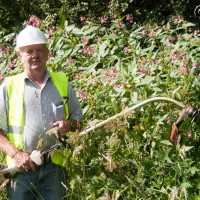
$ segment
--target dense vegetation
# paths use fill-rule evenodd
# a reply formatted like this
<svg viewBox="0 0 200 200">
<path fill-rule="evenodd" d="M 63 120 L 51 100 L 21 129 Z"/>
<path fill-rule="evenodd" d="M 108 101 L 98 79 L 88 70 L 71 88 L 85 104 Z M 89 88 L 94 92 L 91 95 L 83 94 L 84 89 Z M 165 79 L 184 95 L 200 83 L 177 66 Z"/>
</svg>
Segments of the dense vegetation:
<svg viewBox="0 0 200 200">
<path fill-rule="evenodd" d="M 36 17 L 32 16 L 26 23 L 32 23 L 45 31 L 49 41 L 49 48 L 51 52 L 48 65 L 49 70 L 64 72 L 68 75 L 73 84 L 81 103 L 84 115 L 84 123 L 83 130 L 118 113 L 127 108 L 151 97 L 161 96 L 175 99 L 186 105 L 190 104 L 195 107 L 200 108 L 200 85 L 199 81 L 200 73 L 200 31 L 197 24 L 192 23 L 181 16 L 175 16 L 170 18 L 167 23 L 138 23 L 132 14 L 127 14 L 122 17 L 114 16 L 110 18 L 105 15 L 101 17 L 100 23 L 91 21 L 87 18 L 81 18 L 82 26 L 73 24 L 61 17 L 60 26 L 55 26 L 56 16 L 50 15 L 41 21 Z M 141 108 L 110 122 L 105 127 L 80 137 L 78 133 L 69 135 L 69 142 L 72 147 L 70 156 L 66 166 L 69 176 L 66 185 L 68 199 L 76 200 L 105 200 L 156 199 L 181 199 L 196 200 L 200 198 L 200 165 L 199 156 L 200 150 L 199 139 L 200 123 L 192 123 L 188 117 L 180 127 L 181 134 L 177 145 L 173 145 L 168 141 L 172 126 L 176 121 L 182 110 L 177 105 L 165 102 L 155 102 L 146 105 Z M 0 77 L 2 81 L 6 76 L 23 71 L 14 51 L 16 32 L 1 36 L 0 41 L 0 57 L 2 61 L 0 65 Z M 4 190 L 0 198 L 6 199 Z"/>
<path fill-rule="evenodd" d="M 104 15 L 108 16 L 111 20 L 115 16 L 124 16 L 127 14 L 131 14 L 134 16 L 134 20 L 140 23 L 149 22 L 151 21 L 156 22 L 167 21 L 172 16 L 176 16 L 180 15 L 184 17 L 185 20 L 199 24 L 199 18 L 194 12 L 195 8 L 199 5 L 199 0 L 181 0 L 177 1 L 171 0 L 115 0 L 105 0 L 103 1 L 97 0 L 34 0 L 30 1 L 24 0 L 0 0 L 0 17 L 1 21 L 0 26 L 0 30 L 3 30 L 7 32 L 15 32 L 17 28 L 22 28 L 18 26 L 32 15 L 37 15 L 40 19 L 44 20 L 48 15 L 54 15 L 55 19 L 54 23 L 56 24 L 66 19 L 71 24 L 75 24 L 79 26 L 81 24 L 80 17 L 83 16 L 93 21 L 99 21 L 99 18 Z"/>
</svg>

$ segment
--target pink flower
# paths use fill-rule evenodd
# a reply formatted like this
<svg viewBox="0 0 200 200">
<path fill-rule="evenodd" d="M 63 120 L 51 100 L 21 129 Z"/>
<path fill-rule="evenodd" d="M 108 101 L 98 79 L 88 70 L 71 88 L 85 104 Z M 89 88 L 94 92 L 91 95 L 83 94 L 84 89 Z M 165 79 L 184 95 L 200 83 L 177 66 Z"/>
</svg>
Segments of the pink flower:
<svg viewBox="0 0 200 200">
<path fill-rule="evenodd" d="M 180 40 L 182 39 L 182 35 L 180 33 L 178 36 L 177 34 L 177 39 Z"/>
<path fill-rule="evenodd" d="M 108 82 L 110 86 L 115 87 L 113 88 L 119 87 L 118 81 L 119 81 L 118 79 L 119 77 L 117 69 L 115 66 L 112 66 L 108 71 L 104 72 L 104 76 L 106 80 L 107 84 Z"/>
<path fill-rule="evenodd" d="M 40 27 L 42 23 L 40 19 L 35 15 L 32 15 L 32 17 L 31 15 L 29 19 L 27 23 L 26 21 L 26 26 L 31 25 L 38 28 Z"/>
<path fill-rule="evenodd" d="M 85 56 L 87 54 L 92 55 L 94 53 L 94 52 L 95 51 L 90 48 L 84 48 L 82 52 Z"/>
<path fill-rule="evenodd" d="M 182 61 L 184 62 L 188 61 L 187 60 L 186 56 L 183 56 Z"/>
<path fill-rule="evenodd" d="M 66 63 L 71 66 L 74 65 L 74 60 L 70 59 L 68 59 L 67 58 Z"/>
<path fill-rule="evenodd" d="M 192 63 L 192 69 L 197 69 L 198 68 L 198 64 L 195 62 L 196 63 Z"/>
<path fill-rule="evenodd" d="M 88 38 L 84 38 L 83 40 L 83 44 L 86 46 L 87 44 L 88 46 L 89 40 Z"/>
<path fill-rule="evenodd" d="M 147 34 L 146 30 L 142 30 L 141 34 L 142 32 L 142 35 L 146 35 Z"/>
<path fill-rule="evenodd" d="M 187 132 L 188 138 L 192 138 L 192 131 L 190 130 Z"/>
<path fill-rule="evenodd" d="M 186 65 L 183 64 L 179 72 L 179 74 L 189 74 L 189 70 L 188 70 Z"/>
<path fill-rule="evenodd" d="M 117 21 L 117 26 L 118 24 L 119 28 L 124 29 L 125 28 L 125 24 L 124 23 L 119 21 L 118 19 Z"/>
<path fill-rule="evenodd" d="M 47 33 L 49 38 L 54 35 L 53 34 L 55 28 L 50 28 Z"/>
<path fill-rule="evenodd" d="M 91 55 L 94 53 L 94 49 L 93 51 L 90 47 L 88 50 L 88 54 Z"/>
<path fill-rule="evenodd" d="M 177 55 L 176 53 L 170 53 L 170 57 L 172 60 L 176 60 L 178 56 Z"/>
<path fill-rule="evenodd" d="M 87 100 L 88 99 L 88 95 L 82 90 L 79 90 L 78 95 L 82 100 Z"/>
<path fill-rule="evenodd" d="M 108 18 L 108 16 L 102 16 L 100 19 L 100 23 L 103 24 L 105 24 L 107 22 Z"/>
<path fill-rule="evenodd" d="M 10 45 L 9 47 L 8 45 L 4 50 L 4 52 L 9 52 L 11 49 Z"/>
<path fill-rule="evenodd" d="M 172 44 L 172 39 L 170 38 L 166 40 L 166 43 L 168 46 Z"/>
<path fill-rule="evenodd" d="M 172 19 L 172 21 L 176 24 L 178 24 L 182 22 L 182 18 L 183 17 L 179 16 Z"/>
<path fill-rule="evenodd" d="M 16 42 L 17 38 L 17 34 L 18 35 L 17 33 L 14 37 L 13 41 Z"/>
<path fill-rule="evenodd" d="M 0 81 L 2 81 L 4 79 L 5 75 L 4 74 L 0 74 Z"/>
<path fill-rule="evenodd" d="M 109 74 L 106 70 L 104 73 L 104 76 L 109 76 Z"/>
<path fill-rule="evenodd" d="M 152 28 L 148 35 L 151 39 L 154 35 L 154 30 Z"/>
<path fill-rule="evenodd" d="M 126 21 L 127 21 L 132 24 L 133 22 L 133 16 L 131 14 L 127 14 L 126 17 Z"/>
<path fill-rule="evenodd" d="M 154 65 L 156 64 L 156 60 L 152 60 L 151 62 L 153 66 Z"/>
<path fill-rule="evenodd" d="M 124 29 L 125 28 L 125 24 L 123 23 L 121 23 L 120 26 L 121 29 Z"/>
<path fill-rule="evenodd" d="M 195 37 L 196 36 L 200 33 L 200 30 L 195 30 L 194 33 Z"/>
<path fill-rule="evenodd" d="M 80 16 L 80 21 L 83 22 L 84 22 L 86 18 L 84 16 Z"/>
<path fill-rule="evenodd" d="M 110 67 L 109 71 L 104 72 L 104 76 L 105 76 L 107 82 L 109 83 L 113 82 L 114 78 L 115 79 L 117 80 L 118 76 L 117 68 L 115 66 L 111 66 L 113 67 Z M 117 82 L 115 81 L 112 86 L 116 86 L 117 88 Z"/>
<path fill-rule="evenodd" d="M 124 53 L 128 53 L 129 49 L 128 47 L 124 47 L 123 51 Z"/>
<path fill-rule="evenodd" d="M 143 66 L 141 66 L 139 70 L 139 73 L 142 74 L 148 74 L 148 70 Z"/>
<path fill-rule="evenodd" d="M 12 69 L 15 64 L 14 62 L 10 61 L 8 64 L 8 68 L 11 69 Z"/>
<path fill-rule="evenodd" d="M 115 88 L 116 88 L 120 85 L 116 82 L 115 82 L 111 84 L 113 85 L 112 86 Z"/>
<path fill-rule="evenodd" d="M 140 56 L 142 57 L 139 57 L 138 62 L 142 63 L 144 66 L 146 63 L 147 62 L 145 57 L 144 56 Z"/>
<path fill-rule="evenodd" d="M 112 66 L 109 70 L 110 73 L 109 74 L 110 77 L 115 78 L 117 75 L 117 70 L 115 66 Z"/>
<path fill-rule="evenodd" d="M 85 56 L 88 52 L 87 48 L 84 48 L 82 52 Z"/>
<path fill-rule="evenodd" d="M 170 58 L 172 59 L 172 63 L 175 64 L 177 63 L 178 57 L 179 55 L 175 53 L 170 53 Z"/>
</svg>

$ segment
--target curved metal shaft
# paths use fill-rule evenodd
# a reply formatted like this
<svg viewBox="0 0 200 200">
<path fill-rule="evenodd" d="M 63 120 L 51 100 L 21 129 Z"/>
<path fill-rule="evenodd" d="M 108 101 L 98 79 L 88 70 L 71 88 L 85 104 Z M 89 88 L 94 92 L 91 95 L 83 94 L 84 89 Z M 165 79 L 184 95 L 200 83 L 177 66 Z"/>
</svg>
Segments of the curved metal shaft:
<svg viewBox="0 0 200 200">
<path fill-rule="evenodd" d="M 131 111 L 132 111 L 140 107 L 142 107 L 142 106 L 151 102 L 158 101 L 165 101 L 176 104 L 178 106 L 182 108 L 186 107 L 181 103 L 173 99 L 165 97 L 154 97 L 149 99 L 148 99 L 141 102 L 131 107 L 126 109 L 119 113 L 93 126 L 79 133 L 79 135 L 85 135 L 90 132 L 95 130 L 103 126 L 108 123 L 108 122 L 124 115 Z"/>
</svg>

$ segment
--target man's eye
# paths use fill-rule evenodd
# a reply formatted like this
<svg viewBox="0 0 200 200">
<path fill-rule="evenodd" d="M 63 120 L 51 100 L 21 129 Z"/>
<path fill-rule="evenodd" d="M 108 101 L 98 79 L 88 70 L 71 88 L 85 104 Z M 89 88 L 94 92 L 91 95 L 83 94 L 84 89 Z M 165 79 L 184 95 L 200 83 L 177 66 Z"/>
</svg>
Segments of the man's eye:
<svg viewBox="0 0 200 200">
<path fill-rule="evenodd" d="M 43 49 L 38 49 L 37 51 L 39 52 L 43 52 L 45 50 Z"/>
<path fill-rule="evenodd" d="M 31 54 L 33 52 L 31 50 L 27 50 L 26 53 L 27 54 Z"/>
</svg>

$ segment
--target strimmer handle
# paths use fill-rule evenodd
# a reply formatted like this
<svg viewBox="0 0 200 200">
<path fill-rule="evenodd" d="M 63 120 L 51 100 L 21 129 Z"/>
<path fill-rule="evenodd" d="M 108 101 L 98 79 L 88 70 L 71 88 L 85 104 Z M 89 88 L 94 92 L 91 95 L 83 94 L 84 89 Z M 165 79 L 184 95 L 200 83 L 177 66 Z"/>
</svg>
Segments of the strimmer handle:
<svg viewBox="0 0 200 200">
<path fill-rule="evenodd" d="M 192 107 L 190 104 L 189 106 L 185 107 L 182 111 L 182 112 L 177 121 L 172 127 L 172 130 L 170 136 L 170 141 L 175 145 L 177 144 L 178 138 L 180 133 L 178 129 L 179 127 L 185 119 L 188 115 L 189 116 L 192 122 L 196 122 L 197 119 L 199 114 L 200 114 L 200 110 Z"/>
<path fill-rule="evenodd" d="M 170 136 L 170 140 L 175 146 L 177 144 L 179 133 L 178 129 L 176 125 L 177 124 L 173 125 L 172 130 Z"/>
</svg>

